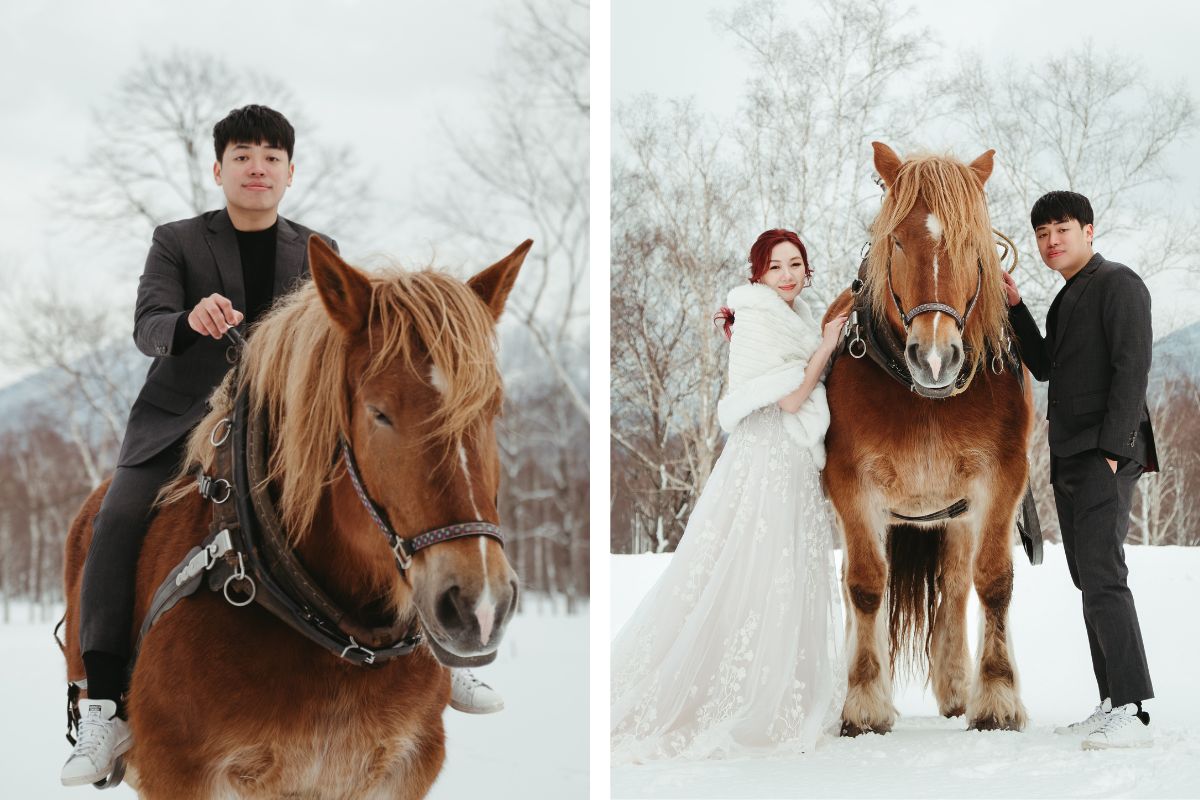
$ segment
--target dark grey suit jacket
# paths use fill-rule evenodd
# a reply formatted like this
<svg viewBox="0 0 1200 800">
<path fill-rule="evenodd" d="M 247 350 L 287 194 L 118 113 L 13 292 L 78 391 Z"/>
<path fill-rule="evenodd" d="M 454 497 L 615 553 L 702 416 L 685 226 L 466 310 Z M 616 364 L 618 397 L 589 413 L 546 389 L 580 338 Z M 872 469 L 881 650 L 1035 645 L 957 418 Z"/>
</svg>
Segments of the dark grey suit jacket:
<svg viewBox="0 0 1200 800">
<path fill-rule="evenodd" d="M 1148 471 L 1157 471 L 1158 460 L 1145 396 L 1152 354 L 1151 306 L 1149 293 L 1139 276 L 1123 264 L 1108 261 L 1096 252 L 1062 296 L 1057 311 L 1055 328 L 1043 336 L 1023 302 L 1009 309 L 1009 316 L 1024 360 L 1037 381 L 1048 381 L 1049 444 L 1052 454 L 1062 458 L 1095 448 L 1120 456 L 1134 459 Z"/>
<path fill-rule="evenodd" d="M 216 292 L 228 298 L 235 309 L 246 313 L 246 298 L 236 234 L 226 209 L 157 227 L 138 288 L 133 337 L 138 349 L 153 359 L 145 383 L 131 410 L 117 466 L 137 465 L 158 454 L 187 433 L 206 414 L 206 400 L 230 367 L 224 356 L 228 343 L 203 336 L 179 353 L 172 352 L 176 325 L 202 299 Z M 281 296 L 308 276 L 307 242 L 311 229 L 278 217 L 273 296 Z M 336 249 L 335 241 L 319 235 Z"/>
</svg>

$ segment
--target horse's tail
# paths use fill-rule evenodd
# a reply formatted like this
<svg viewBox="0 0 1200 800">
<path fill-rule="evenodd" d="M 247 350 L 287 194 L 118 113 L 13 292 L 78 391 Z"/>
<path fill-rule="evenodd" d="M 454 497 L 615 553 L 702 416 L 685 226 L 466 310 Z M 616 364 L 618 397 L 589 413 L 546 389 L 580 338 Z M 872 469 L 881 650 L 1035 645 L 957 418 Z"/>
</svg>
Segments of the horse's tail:
<svg viewBox="0 0 1200 800">
<path fill-rule="evenodd" d="M 946 530 L 945 526 L 923 527 L 907 524 L 889 525 L 887 538 L 888 580 L 888 612 L 889 652 L 892 674 L 896 674 L 898 661 L 902 661 L 906 672 L 912 672 L 919 665 L 928 663 L 938 596 L 938 571 Z"/>
</svg>

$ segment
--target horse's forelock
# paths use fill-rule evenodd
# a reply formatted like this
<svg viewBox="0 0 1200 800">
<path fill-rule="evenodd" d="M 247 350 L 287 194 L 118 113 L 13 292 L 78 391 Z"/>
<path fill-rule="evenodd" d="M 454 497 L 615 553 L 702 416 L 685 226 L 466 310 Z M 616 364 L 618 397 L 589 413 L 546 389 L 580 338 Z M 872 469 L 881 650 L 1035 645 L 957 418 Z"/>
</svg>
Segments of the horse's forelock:
<svg viewBox="0 0 1200 800">
<path fill-rule="evenodd" d="M 946 156 L 918 155 L 904 161 L 893 185 L 888 187 L 882 208 L 871 228 L 871 243 L 867 270 L 872 307 L 876 317 L 882 321 L 891 302 L 887 284 L 888 259 L 891 253 L 891 236 L 912 211 L 918 196 L 940 223 L 944 244 L 950 256 L 953 283 L 961 291 L 973 293 L 979 274 L 977 266 L 982 261 L 983 272 L 979 298 L 962 337 L 971 349 L 973 363 L 964 365 L 964 369 L 972 369 L 990 347 L 998 351 L 1008 322 L 997 255 L 984 193 L 974 170 L 960 161 Z"/>
</svg>

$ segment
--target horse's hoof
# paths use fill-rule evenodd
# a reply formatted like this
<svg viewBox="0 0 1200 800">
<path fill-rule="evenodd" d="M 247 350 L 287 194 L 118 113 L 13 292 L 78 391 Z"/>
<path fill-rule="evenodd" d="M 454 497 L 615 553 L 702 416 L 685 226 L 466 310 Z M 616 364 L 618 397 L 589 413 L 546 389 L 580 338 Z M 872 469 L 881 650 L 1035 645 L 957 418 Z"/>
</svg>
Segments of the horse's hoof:
<svg viewBox="0 0 1200 800">
<path fill-rule="evenodd" d="M 965 715 L 965 706 L 955 706 L 947 710 L 942 712 L 942 715 L 947 718 L 959 717 Z"/>
<path fill-rule="evenodd" d="M 969 726 L 968 730 L 988 731 L 995 730 L 1012 730 L 1017 731 L 1021 730 L 1021 726 L 1015 719 L 999 719 L 994 716 L 987 716 L 972 721 Z"/>
<path fill-rule="evenodd" d="M 840 735 L 844 737 L 856 737 L 863 734 L 870 733 L 885 734 L 891 731 L 891 724 L 882 724 L 862 726 L 844 719 L 841 728 Z"/>
</svg>

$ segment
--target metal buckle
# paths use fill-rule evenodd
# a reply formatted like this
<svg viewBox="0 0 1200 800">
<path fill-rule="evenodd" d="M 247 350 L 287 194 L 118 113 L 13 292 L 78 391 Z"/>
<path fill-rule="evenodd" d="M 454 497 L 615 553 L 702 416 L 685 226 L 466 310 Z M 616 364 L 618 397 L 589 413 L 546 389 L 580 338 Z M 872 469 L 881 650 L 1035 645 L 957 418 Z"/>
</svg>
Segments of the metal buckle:
<svg viewBox="0 0 1200 800">
<path fill-rule="evenodd" d="M 210 443 L 215 447 L 219 447 L 228 439 L 232 426 L 232 419 L 227 417 L 220 420 L 214 427 L 210 434 Z M 217 438 L 218 430 L 219 432 L 224 424 L 225 428 L 219 439 Z"/>
<path fill-rule="evenodd" d="M 225 599 L 232 605 L 236 607 L 243 607 L 250 604 L 254 600 L 256 593 L 256 585 L 252 578 L 248 577 L 245 572 L 242 553 L 238 551 L 238 565 L 234 573 L 227 577 L 222 588 Z M 230 596 L 230 586 L 235 581 L 244 581 L 249 584 L 248 595 L 244 600 L 239 601 Z"/>
<path fill-rule="evenodd" d="M 997 353 L 993 357 L 991 361 L 991 365 L 992 372 L 996 375 L 1002 374 L 1004 370 L 1004 364 L 1001 354 Z"/>
<path fill-rule="evenodd" d="M 374 664 L 376 653 L 373 651 L 357 643 L 353 636 L 349 636 L 350 644 L 345 647 L 341 653 L 341 657 L 347 659 L 347 653 L 353 650 L 357 650 L 366 654 L 364 661 L 365 664 Z"/>
<path fill-rule="evenodd" d="M 395 558 L 401 570 L 408 570 L 412 564 L 413 554 L 408 551 L 405 541 L 397 536 L 395 542 L 391 548 Z"/>
<path fill-rule="evenodd" d="M 176 575 L 176 586 L 182 586 L 201 572 L 210 570 L 219 558 L 233 548 L 229 530 L 225 527 L 214 538 L 212 542 L 191 558 L 183 570 Z"/>
</svg>

